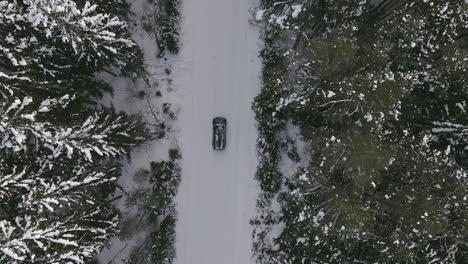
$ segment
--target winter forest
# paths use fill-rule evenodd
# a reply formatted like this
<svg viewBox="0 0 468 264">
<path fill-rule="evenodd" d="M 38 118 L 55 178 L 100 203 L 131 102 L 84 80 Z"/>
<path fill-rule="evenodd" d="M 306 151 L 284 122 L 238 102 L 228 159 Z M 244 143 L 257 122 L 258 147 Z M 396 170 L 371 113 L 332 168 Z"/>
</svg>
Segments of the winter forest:
<svg viewBox="0 0 468 264">
<path fill-rule="evenodd" d="M 129 4 L 124 0 L 105 1 L 97 0 L 86 1 L 76 0 L 14 0 L 0 2 L 0 233 L 0 263 L 90 263 L 108 241 L 119 232 L 121 219 L 119 211 L 112 202 L 121 197 L 114 197 L 117 186 L 116 180 L 121 174 L 121 160 L 130 159 L 130 150 L 155 137 L 154 129 L 139 115 L 121 112 L 98 102 L 104 93 L 112 93 L 112 86 L 96 77 L 98 72 L 103 72 L 132 79 L 145 78 L 146 73 L 141 50 L 132 39 L 128 30 L 130 18 Z M 161 8 L 153 17 L 160 25 L 155 36 L 168 29 L 178 17 L 162 13 L 175 1 L 166 1 L 166 9 Z M 177 31 L 172 27 L 172 36 L 160 37 L 160 54 L 166 49 L 177 53 Z M 152 169 L 166 168 L 166 164 L 153 163 Z M 142 171 L 145 175 L 161 175 L 160 171 L 154 173 Z M 138 201 L 133 197 L 129 203 Z"/>
<path fill-rule="evenodd" d="M 252 263 L 267 264 L 427 264 L 468 264 L 468 0 L 260 0 L 252 1 L 250 26 L 260 30 L 261 85 L 251 107 L 256 119 L 258 164 L 254 176 L 258 191 L 255 215 L 245 222 L 252 230 Z M 179 43 L 181 0 L 142 0 L 146 14 L 134 14 L 131 0 L 0 0 L 0 264 L 42 263 L 99 264 L 99 255 L 116 238 L 127 240 L 141 225 L 145 229 L 123 258 L 105 263 L 148 264 L 174 264 L 177 257 L 175 245 L 177 216 L 175 199 L 183 174 L 180 164 L 184 151 L 177 146 L 172 125 L 177 119 L 177 108 L 161 98 L 164 85 L 172 89 L 171 58 L 177 58 L 183 43 Z M 163 158 L 155 158 L 128 176 L 141 184 L 126 190 L 119 182 L 126 164 L 130 164 L 135 150 L 159 140 L 169 142 Z M 117 92 L 103 75 L 146 87 L 131 91 L 134 101 L 148 108 L 145 113 L 120 111 L 123 107 L 103 102 Z M 134 37 L 137 30 L 143 31 L 155 44 L 154 48 L 143 47 Z M 119 201 L 134 213 L 130 219 L 118 205 Z M 149 60 L 165 66 L 150 67 Z"/>
<path fill-rule="evenodd" d="M 255 18 L 263 25 L 265 45 L 261 55 L 264 63 L 262 91 L 254 103 L 260 134 L 258 147 L 262 157 L 256 174 L 263 191 L 258 203 L 263 210 L 252 223 L 256 226 L 255 246 L 257 263 L 468 263 L 467 179 L 468 159 L 467 89 L 468 43 L 468 2 L 464 0 L 381 0 L 377 1 L 355 0 L 277 1 L 263 0 Z M 292 164 L 293 170 L 284 171 L 285 164 Z"/>
</svg>

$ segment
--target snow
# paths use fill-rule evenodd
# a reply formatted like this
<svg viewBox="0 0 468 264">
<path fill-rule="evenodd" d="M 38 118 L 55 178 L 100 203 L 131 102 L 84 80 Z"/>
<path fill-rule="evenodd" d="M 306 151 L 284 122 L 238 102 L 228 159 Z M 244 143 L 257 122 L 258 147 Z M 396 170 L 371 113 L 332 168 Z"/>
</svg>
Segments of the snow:
<svg viewBox="0 0 468 264">
<path fill-rule="evenodd" d="M 98 77 L 111 84 L 114 90 L 113 96 L 107 94 L 102 103 L 108 106 L 112 104 L 117 110 L 122 110 L 128 113 L 141 113 L 148 123 L 154 124 L 156 119 L 163 120 L 168 127 L 166 137 L 149 142 L 133 150 L 131 154 L 131 162 L 123 161 L 122 175 L 118 180 L 124 191 L 130 191 L 142 184 L 136 181 L 133 176 L 140 168 L 148 168 L 151 161 L 168 160 L 168 150 L 177 146 L 176 139 L 177 131 L 170 128 L 173 124 L 162 116 L 162 112 L 160 108 L 165 101 L 171 104 L 171 110 L 177 111 L 181 100 L 177 87 L 170 87 L 167 80 L 173 77 L 164 73 L 164 68 L 171 68 L 171 63 L 178 57 L 166 54 L 167 62 L 162 58 L 157 58 L 158 52 L 157 45 L 150 35 L 142 29 L 142 17 L 152 10 L 151 1 L 143 0 L 134 0 L 131 4 L 131 10 L 135 15 L 135 25 L 130 25 L 133 39 L 144 52 L 144 62 L 149 75 L 150 87 L 141 79 L 135 81 L 128 78 L 116 77 L 106 73 L 101 73 Z M 141 224 L 132 232 L 132 236 L 127 238 L 115 237 L 110 240 L 110 245 L 99 254 L 98 259 L 100 263 L 123 263 L 134 246 L 138 246 L 143 242 L 151 227 Z M 133 219 L 136 213 L 134 208 L 128 208 L 125 204 L 125 193 L 118 191 L 114 196 L 123 195 L 123 198 L 114 202 L 115 206 L 122 211 L 123 221 Z M 149 96 L 148 100 L 142 99 L 135 95 L 139 91 L 144 91 Z M 155 96 L 156 90 L 161 91 L 162 97 Z"/>
<path fill-rule="evenodd" d="M 258 22 L 259 21 L 263 19 L 263 16 L 266 10 L 258 10 L 255 14 L 255 18 Z"/>
<path fill-rule="evenodd" d="M 288 16 L 285 15 L 277 17 L 275 21 L 276 21 L 276 22 L 282 29 L 287 28 L 284 24 L 284 21 L 288 18 L 286 17 Z"/>
<path fill-rule="evenodd" d="M 287 136 L 295 140 L 294 141 L 296 146 L 296 150 L 301 160 L 298 162 L 292 160 L 288 157 L 286 152 L 282 148 L 280 151 L 280 156 L 281 158 L 278 164 L 280 171 L 285 178 L 290 178 L 294 176 L 297 172 L 299 168 L 306 168 L 307 164 L 310 159 L 308 152 L 311 147 L 303 141 L 301 136 L 299 127 L 292 124 L 290 119 L 286 124 L 284 132 L 284 136 Z M 282 191 L 286 190 L 286 187 L 282 186 Z M 335 140 L 337 139 L 333 136 L 332 136 Z"/>
<path fill-rule="evenodd" d="M 445 3 L 447 4 L 439 11 L 441 15 L 442 14 L 445 13 L 447 11 L 449 3 Z"/>
<path fill-rule="evenodd" d="M 259 35 L 249 24 L 250 14 L 249 9 L 255 4 L 250 0 L 183 0 L 183 8 L 181 64 L 190 65 L 185 69 L 177 67 L 179 77 L 175 81 L 183 96 L 183 107 L 180 122 L 182 157 L 182 180 L 177 198 L 178 206 L 178 220 L 176 228 L 176 264 L 245 264 L 252 263 L 252 227 L 248 222 L 254 217 L 257 187 L 254 178 L 257 163 L 256 146 L 257 131 L 251 106 L 254 96 L 259 92 L 261 67 L 258 54 L 260 48 Z M 212 134 L 211 122 L 214 116 L 223 116 L 227 118 L 227 144 L 225 151 L 214 151 L 211 146 Z"/>
<path fill-rule="evenodd" d="M 297 18 L 299 14 L 302 10 L 302 5 L 298 4 L 300 5 L 293 5 L 292 8 L 293 9 L 292 16 L 293 18 Z"/>
<path fill-rule="evenodd" d="M 368 122 L 372 121 L 373 119 L 372 115 L 369 113 L 367 113 L 364 115 L 364 119 Z"/>
<path fill-rule="evenodd" d="M 277 222 L 267 224 L 264 222 L 260 224 L 256 226 L 254 237 L 255 242 L 262 244 L 261 248 L 269 248 L 273 250 L 278 249 L 278 245 L 275 241 L 282 233 L 285 227 L 283 222 L 277 220 L 281 215 L 282 206 L 278 200 L 280 194 L 288 191 L 288 190 L 283 179 L 280 189 L 280 192 L 273 197 L 268 201 L 268 205 L 261 209 L 256 218 L 264 221 L 265 217 L 273 217 Z M 297 174 L 299 168 L 306 168 L 308 163 L 310 160 L 310 147 L 307 143 L 303 141 L 300 134 L 300 130 L 297 126 L 293 125 L 291 121 L 288 121 L 280 136 L 283 136 L 292 138 L 296 147 L 296 151 L 300 158 L 299 162 L 291 160 L 284 149 L 280 149 L 280 160 L 278 164 L 279 170 L 285 179 L 286 178 L 290 179 L 293 177 L 297 177 L 303 181 L 309 181 L 306 175 L 302 174 L 298 175 Z M 299 215 L 299 219 L 306 220 L 307 212 L 303 212 Z M 266 263 L 273 262 L 276 260 L 268 259 L 261 259 Z M 294 190 L 290 193 L 294 195 Z M 260 258 L 259 254 L 255 256 Z M 260 257 L 265 258 L 267 256 L 262 256 Z M 297 238 L 301 241 L 303 239 Z"/>
</svg>

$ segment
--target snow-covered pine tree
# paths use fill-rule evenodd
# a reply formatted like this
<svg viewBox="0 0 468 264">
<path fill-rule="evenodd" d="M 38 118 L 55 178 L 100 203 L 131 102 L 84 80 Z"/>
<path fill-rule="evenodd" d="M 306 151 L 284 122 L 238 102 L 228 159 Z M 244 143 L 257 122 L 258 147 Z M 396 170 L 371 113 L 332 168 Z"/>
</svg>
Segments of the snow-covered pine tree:
<svg viewBox="0 0 468 264">
<path fill-rule="evenodd" d="M 1 185 L 0 192 L 2 215 L 0 222 L 0 263 L 23 263 L 27 262 L 46 263 L 83 263 L 98 253 L 109 238 L 116 233 L 118 222 L 118 212 L 97 194 L 105 187 L 113 184 L 118 173 L 118 167 L 114 166 L 106 169 L 87 166 L 75 167 L 77 165 L 58 160 L 41 162 L 34 162 L 32 158 L 24 160 L 18 166 L 10 160 L 18 157 L 3 157 L 1 161 L 0 172 Z"/>
<path fill-rule="evenodd" d="M 271 243 L 267 238 L 257 244 L 259 263 L 281 262 L 290 263 L 369 263 L 379 262 L 402 263 L 466 263 L 467 245 L 466 199 L 468 192 L 466 181 L 468 164 L 466 111 L 467 91 L 466 87 L 468 4 L 465 0 L 446 1 L 384 0 L 377 1 L 303 0 L 280 1 L 262 0 L 263 9 L 255 15 L 265 23 L 267 48 L 262 52 L 265 60 L 263 88 L 255 106 L 262 136 L 259 145 L 263 155 L 257 174 L 264 192 L 279 192 L 277 201 L 281 206 L 281 213 L 258 217 L 267 227 L 260 226 L 259 240 L 263 239 L 271 219 L 286 228 Z M 280 150 L 273 148 L 284 131 L 280 127 L 290 123 L 300 128 L 302 139 L 310 144 L 310 161 L 296 173 L 284 179 L 276 166 Z M 270 189 L 272 179 L 282 182 L 286 190 L 281 191 L 280 184 Z"/>
<path fill-rule="evenodd" d="M 90 3 L 97 6 L 96 11 L 99 13 L 110 13 L 120 18 L 121 19 L 127 20 L 128 18 L 131 14 L 129 11 L 130 5 L 128 1 L 124 0 L 111 0 L 113 1 L 105 0 L 73 0 L 79 7 L 83 7 L 84 6 L 88 3 Z"/>
<path fill-rule="evenodd" d="M 115 234 L 118 222 L 118 213 L 107 201 L 115 186 L 115 181 L 120 173 L 120 166 L 117 159 L 128 154 L 129 148 L 147 139 L 147 133 L 139 117 L 116 113 L 110 109 L 93 111 L 83 107 L 78 112 L 72 96 L 67 95 L 57 98 L 43 98 L 16 93 L 14 88 L 0 83 L 0 142 L 0 207 L 2 211 L 0 218 L 0 262 L 18 263 L 31 261 L 53 263 L 81 263 L 97 254 L 109 237 Z"/>
<path fill-rule="evenodd" d="M 140 59 L 141 54 L 129 36 L 126 22 L 109 13 L 97 13 L 97 5 L 86 2 L 81 7 L 71 0 L 23 0 L 21 1 L 0 1 L 0 38 L 4 40 L 0 46 L 1 67 L 2 73 L 10 78 L 27 78 L 31 80 L 60 82 L 64 79 L 80 75 L 90 75 L 107 67 L 123 70 L 131 64 Z"/>
<path fill-rule="evenodd" d="M 126 200 L 126 205 L 136 208 L 138 214 L 134 217 L 138 219 L 138 226 L 145 225 L 147 229 L 152 231 L 141 241 L 140 244 L 132 249 L 125 263 L 132 264 L 150 264 L 154 263 L 167 264 L 173 263 L 175 258 L 175 235 L 176 213 L 174 200 L 180 180 L 181 168 L 179 164 L 180 154 L 179 149 L 175 148 L 169 150 L 169 161 L 150 162 L 150 170 L 143 169 L 137 172 L 134 177 L 145 183 L 149 183 L 130 191 Z M 129 232 L 134 231 L 130 227 Z"/>
<path fill-rule="evenodd" d="M 128 155 L 130 149 L 148 138 L 148 133 L 140 117 L 116 112 L 112 109 L 92 110 L 91 97 L 111 88 L 102 82 L 94 79 L 95 72 L 106 69 L 124 72 L 141 54 L 129 37 L 125 22 L 112 13 L 105 13 L 93 3 L 62 0 L 14 0 L 0 2 L 0 108 L 0 263 L 85 263 L 98 253 L 110 237 L 116 233 L 120 213 L 110 204 L 120 170 L 119 159 Z"/>
</svg>

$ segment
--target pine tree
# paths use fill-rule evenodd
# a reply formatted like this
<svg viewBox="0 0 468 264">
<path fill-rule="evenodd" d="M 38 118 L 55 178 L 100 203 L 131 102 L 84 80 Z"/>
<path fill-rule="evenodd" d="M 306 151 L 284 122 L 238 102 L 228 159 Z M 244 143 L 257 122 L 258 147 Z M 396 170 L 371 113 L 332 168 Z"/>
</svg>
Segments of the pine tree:
<svg viewBox="0 0 468 264">
<path fill-rule="evenodd" d="M 143 124 L 139 118 L 115 113 L 110 109 L 97 112 L 82 108 L 82 113 L 89 113 L 88 117 L 81 115 L 70 118 L 65 122 L 64 115 L 70 114 L 68 107 L 73 105 L 73 97 L 66 95 L 59 98 L 16 97 L 12 90 L 2 86 L 0 133 L 1 142 L 0 163 L 0 207 L 3 213 L 1 218 L 0 257 L 1 261 L 33 261 L 59 263 L 69 260 L 79 264 L 97 254 L 107 240 L 117 231 L 118 215 L 115 209 L 106 202 L 108 194 L 115 188 L 115 181 L 119 175 L 120 169 L 117 159 L 126 155 L 131 147 L 144 141 L 147 137 Z"/>
<path fill-rule="evenodd" d="M 129 64 L 140 58 L 134 42 L 129 38 L 129 34 L 126 30 L 126 22 L 108 13 L 97 13 L 97 5 L 86 2 L 83 7 L 79 7 L 74 1 L 68 0 L 25 0 L 12 2 L 6 1 L 0 1 L 0 25 L 1 23 L 0 37 L 5 40 L 1 47 L 3 60 L 1 60 L 3 73 L 6 77 L 31 81 L 43 81 L 61 83 L 64 79 L 81 75 L 88 76 L 99 70 L 110 67 L 122 70 Z"/>
<path fill-rule="evenodd" d="M 0 209 L 0 263 L 85 263 L 92 259 L 118 230 L 119 212 L 110 202 L 121 170 L 119 159 L 128 157 L 130 149 L 148 139 L 149 135 L 140 116 L 118 113 L 112 108 L 92 109 L 93 97 L 110 90 L 110 86 L 94 78 L 95 72 L 111 68 L 124 72 L 141 54 L 126 30 L 126 22 L 111 14 L 104 13 L 97 5 L 86 2 L 80 5 L 73 1 L 63 0 L 46 1 L 40 0 L 24 0 L 20 1 L 0 1 L 0 35 L 4 41 L 0 45 Z"/>
<path fill-rule="evenodd" d="M 169 161 L 151 162 L 150 166 L 150 170 L 141 170 L 135 176 L 144 181 L 149 181 L 150 184 L 137 188 L 129 193 L 127 200 L 127 206 L 135 206 L 138 211 L 138 217 L 143 220 L 143 224 L 147 226 L 151 231 L 139 245 L 132 249 L 126 263 L 137 264 L 146 264 L 155 263 L 168 264 L 173 263 L 175 256 L 175 250 L 174 246 L 175 240 L 175 232 L 176 216 L 174 200 L 180 180 L 181 169 L 179 164 L 180 154 L 178 149 L 169 149 Z"/>
<path fill-rule="evenodd" d="M 265 147 L 258 171 L 262 189 L 267 193 L 279 191 L 278 201 L 281 206 L 279 220 L 284 229 L 275 240 L 273 248 L 260 248 L 259 262 L 269 264 L 266 254 L 277 262 L 292 263 L 466 263 L 466 199 L 468 192 L 466 181 L 466 84 L 466 37 L 468 5 L 465 1 L 348 1 L 289 1 L 281 2 L 264 0 L 261 12 L 256 14 L 265 22 L 267 48 L 262 52 L 265 59 L 263 89 L 254 107 L 259 119 L 262 140 L 269 138 L 268 146 L 278 143 L 286 121 L 300 127 L 303 140 L 310 144 L 310 160 L 291 177 L 282 179 L 280 173 L 275 174 L 274 183 L 282 180 L 285 188 L 270 189 L 272 170 L 278 170 L 278 161 L 268 162 L 282 150 Z"/>
</svg>

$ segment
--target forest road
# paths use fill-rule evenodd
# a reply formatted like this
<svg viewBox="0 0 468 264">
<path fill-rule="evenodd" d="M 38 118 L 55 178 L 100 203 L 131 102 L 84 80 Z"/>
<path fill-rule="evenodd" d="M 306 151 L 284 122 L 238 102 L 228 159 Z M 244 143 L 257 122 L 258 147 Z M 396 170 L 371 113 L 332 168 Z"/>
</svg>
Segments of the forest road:
<svg viewBox="0 0 468 264">
<path fill-rule="evenodd" d="M 186 65 L 176 76 L 175 83 L 183 97 L 182 110 L 178 127 L 181 135 L 182 160 L 182 179 L 177 198 L 178 221 L 176 228 L 176 264 L 245 264 L 252 263 L 252 227 L 248 222 L 254 217 L 257 194 L 257 185 L 254 178 L 257 162 L 256 144 L 257 132 L 254 116 L 251 106 L 254 96 L 259 92 L 261 65 L 258 55 L 261 45 L 258 32 L 249 22 L 251 14 L 248 10 L 254 6 L 254 0 L 184 0 L 182 5 L 182 38 L 181 61 Z M 225 151 L 216 151 L 212 149 L 212 120 L 216 115 L 227 118 L 227 145 Z"/>
</svg>

